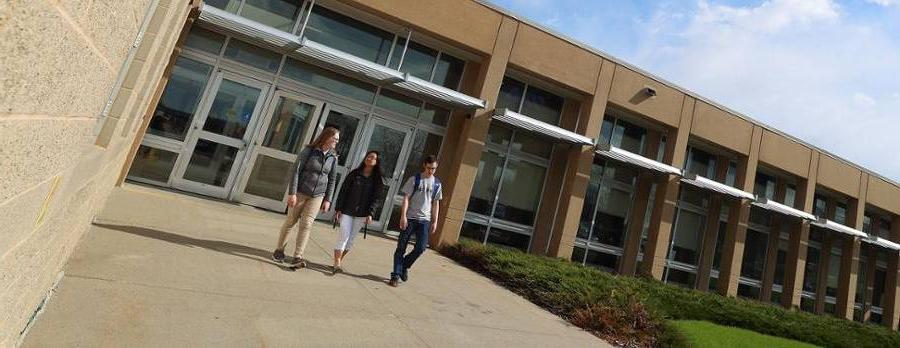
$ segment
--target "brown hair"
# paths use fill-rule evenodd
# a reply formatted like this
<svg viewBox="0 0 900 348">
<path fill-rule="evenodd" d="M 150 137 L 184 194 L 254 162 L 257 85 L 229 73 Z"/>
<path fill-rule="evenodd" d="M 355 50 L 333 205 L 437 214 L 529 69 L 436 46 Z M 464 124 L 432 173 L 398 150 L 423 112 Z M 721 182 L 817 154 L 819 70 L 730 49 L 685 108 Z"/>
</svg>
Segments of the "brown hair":
<svg viewBox="0 0 900 348">
<path fill-rule="evenodd" d="M 323 147 L 327 140 L 331 139 L 334 136 L 340 132 L 336 127 L 326 126 L 323 130 L 309 145 L 310 147 L 315 148 L 319 148 Z"/>
</svg>

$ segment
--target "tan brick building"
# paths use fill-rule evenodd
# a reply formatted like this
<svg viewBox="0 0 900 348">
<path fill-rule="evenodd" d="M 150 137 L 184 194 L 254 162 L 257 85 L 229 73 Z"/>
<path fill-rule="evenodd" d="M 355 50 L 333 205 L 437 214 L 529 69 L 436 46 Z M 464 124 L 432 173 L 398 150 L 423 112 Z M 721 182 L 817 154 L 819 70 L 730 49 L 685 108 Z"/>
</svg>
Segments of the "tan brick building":
<svg viewBox="0 0 900 348">
<path fill-rule="evenodd" d="M 125 180 L 185 191 L 283 212 L 288 170 L 299 148 L 327 124 L 341 129 L 340 173 L 356 165 L 368 148 L 381 151 L 387 179 L 377 227 L 388 232 L 395 229 L 398 184 L 416 170 L 423 154 L 438 154 L 445 191 L 438 241 L 449 244 L 463 237 L 566 259 L 622 274 L 643 273 L 674 285 L 744 297 L 813 312 L 897 327 L 900 185 L 586 46 L 479 1 L 327 0 L 316 1 L 156 0 L 113 2 L 43 0 L 0 4 L 0 78 L 4 92 L 0 106 L 0 309 L 0 344 L 13 344 L 53 285 L 68 256 L 111 189 Z"/>
</svg>

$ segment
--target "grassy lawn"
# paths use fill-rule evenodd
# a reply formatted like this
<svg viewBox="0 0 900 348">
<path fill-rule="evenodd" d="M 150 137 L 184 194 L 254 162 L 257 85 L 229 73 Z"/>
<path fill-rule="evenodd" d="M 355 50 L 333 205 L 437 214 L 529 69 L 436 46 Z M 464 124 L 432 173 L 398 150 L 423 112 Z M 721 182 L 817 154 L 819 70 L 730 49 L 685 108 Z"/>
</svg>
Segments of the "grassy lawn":
<svg viewBox="0 0 900 348">
<path fill-rule="evenodd" d="M 674 327 L 684 335 L 689 345 L 696 348 L 716 347 L 749 348 L 761 347 L 774 348 L 811 348 L 817 346 L 792 340 L 760 334 L 752 331 L 737 328 L 718 325 L 703 321 L 681 320 L 672 322 Z"/>
<path fill-rule="evenodd" d="M 728 329 L 739 328 L 764 335 L 789 339 L 824 347 L 900 347 L 900 334 L 881 326 L 861 323 L 786 309 L 763 302 L 734 298 L 667 285 L 653 279 L 615 275 L 560 259 L 537 256 L 510 249 L 488 246 L 464 239 L 459 244 L 442 248 L 439 252 L 490 278 L 499 284 L 586 330 L 595 334 L 616 345 L 632 347 L 675 347 L 692 346 L 687 341 L 688 337 L 676 326 L 679 321 L 701 321 L 723 326 Z M 753 338 L 733 340 L 754 347 L 769 347 L 774 345 Z M 732 342 L 712 341 L 711 346 L 741 346 Z M 725 337 L 731 334 L 718 334 L 701 336 Z M 695 346 L 710 346 L 700 341 Z M 692 327 L 688 325 L 688 335 Z"/>
</svg>

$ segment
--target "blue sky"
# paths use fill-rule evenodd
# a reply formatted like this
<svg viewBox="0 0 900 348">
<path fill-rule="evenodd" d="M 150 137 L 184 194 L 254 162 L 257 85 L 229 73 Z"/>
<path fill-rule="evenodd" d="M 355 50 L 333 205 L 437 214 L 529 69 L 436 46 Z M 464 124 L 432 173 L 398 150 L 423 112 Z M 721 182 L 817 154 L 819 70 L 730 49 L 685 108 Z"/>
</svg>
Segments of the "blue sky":
<svg viewBox="0 0 900 348">
<path fill-rule="evenodd" d="M 744 114 L 894 180 L 900 182 L 900 30 L 900 0 L 779 0 L 757 1 L 717 0 L 644 1 L 572 0 L 490 0 L 495 4 L 610 54 Z"/>
</svg>

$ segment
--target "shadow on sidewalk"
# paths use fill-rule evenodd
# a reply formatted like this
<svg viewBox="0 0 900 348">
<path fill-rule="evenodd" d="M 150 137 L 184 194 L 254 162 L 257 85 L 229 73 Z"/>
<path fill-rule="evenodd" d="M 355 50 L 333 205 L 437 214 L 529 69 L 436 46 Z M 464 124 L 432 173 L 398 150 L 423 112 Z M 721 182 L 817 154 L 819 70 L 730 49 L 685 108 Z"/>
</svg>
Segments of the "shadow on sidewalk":
<svg viewBox="0 0 900 348">
<path fill-rule="evenodd" d="M 271 251 L 259 249 L 249 246 L 218 240 L 199 239 L 178 234 L 154 229 L 135 226 L 103 223 L 94 223 L 94 226 L 131 234 L 185 246 L 201 248 L 276 266 L 286 271 L 297 271 L 297 270 L 271 260 Z M 387 284 L 388 279 L 374 274 L 360 275 L 345 272 L 338 274 Z M 317 263 L 307 260 L 307 269 L 331 276 L 331 266 Z"/>
</svg>

